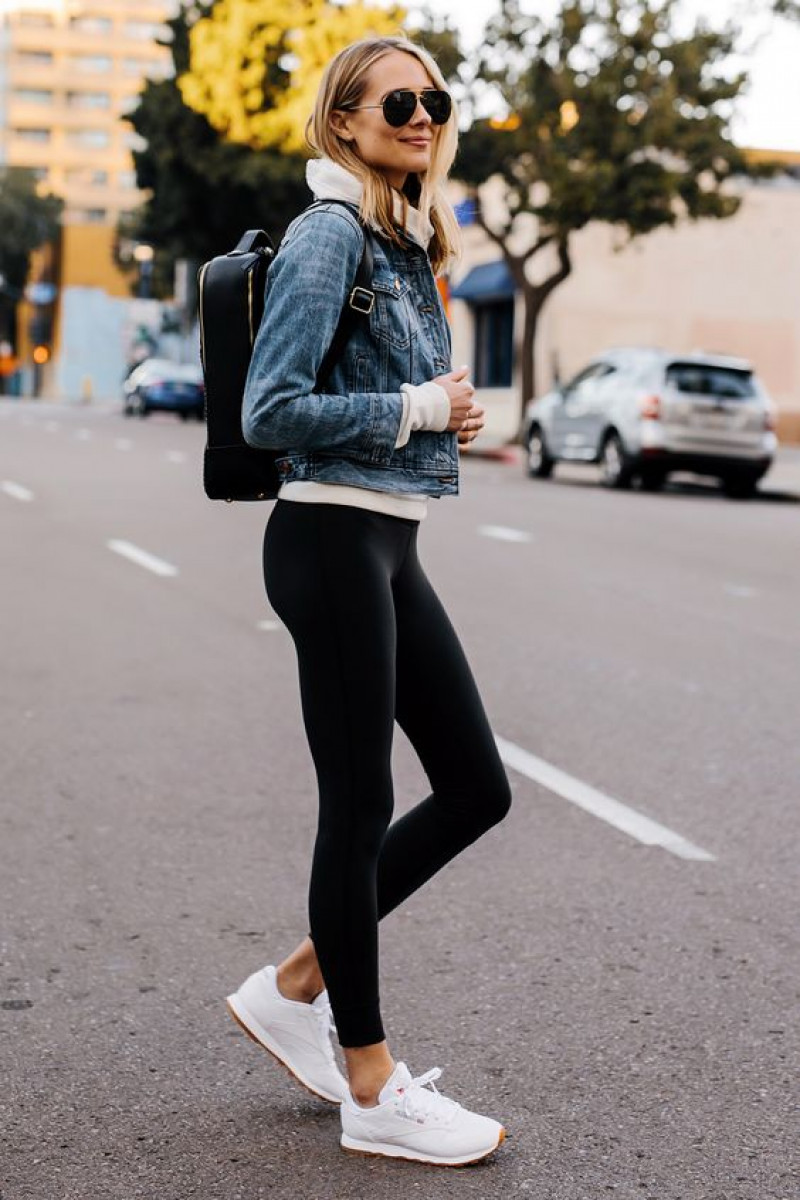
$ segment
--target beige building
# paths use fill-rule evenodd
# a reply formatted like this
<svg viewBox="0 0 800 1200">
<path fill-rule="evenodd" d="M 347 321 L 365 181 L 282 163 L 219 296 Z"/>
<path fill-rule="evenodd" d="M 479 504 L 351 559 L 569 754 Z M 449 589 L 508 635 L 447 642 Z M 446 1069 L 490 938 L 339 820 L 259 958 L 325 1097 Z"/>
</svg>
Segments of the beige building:
<svg viewBox="0 0 800 1200">
<path fill-rule="evenodd" d="M 115 227 L 121 213 L 141 205 L 143 194 L 137 190 L 131 151 L 139 146 L 136 133 L 122 119 L 134 107 L 145 77 L 161 78 L 172 69 L 169 51 L 155 42 L 174 7 L 174 0 L 0 0 L 0 164 L 33 168 L 43 188 L 65 199 L 62 286 L 99 286 L 113 295 L 127 295 L 129 284 L 114 266 L 112 252 Z"/>
<path fill-rule="evenodd" d="M 800 177 L 800 155 L 785 155 L 790 174 L 774 181 L 744 187 L 740 212 L 732 219 L 681 223 L 622 246 L 619 232 L 598 223 L 572 237 L 573 274 L 551 297 L 541 317 L 536 353 L 538 394 L 550 388 L 556 370 L 564 381 L 582 367 L 592 355 L 612 345 L 660 345 L 683 354 L 698 348 L 745 357 L 754 363 L 778 407 L 779 437 L 800 442 Z M 455 360 L 473 365 L 487 410 L 490 430 L 500 437 L 513 434 L 519 411 L 519 339 L 523 315 L 521 298 L 515 294 L 494 245 L 473 225 L 465 229 L 465 255 L 451 282 L 455 297 L 451 302 Z"/>
</svg>

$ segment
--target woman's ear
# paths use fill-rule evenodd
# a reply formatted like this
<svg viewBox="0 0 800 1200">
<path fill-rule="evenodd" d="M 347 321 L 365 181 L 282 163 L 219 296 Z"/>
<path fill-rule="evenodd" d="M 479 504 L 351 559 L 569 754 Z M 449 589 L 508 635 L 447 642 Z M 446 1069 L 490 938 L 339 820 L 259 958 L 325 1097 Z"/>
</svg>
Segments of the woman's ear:
<svg viewBox="0 0 800 1200">
<path fill-rule="evenodd" d="M 354 135 L 350 130 L 348 126 L 348 114 L 340 110 L 333 110 L 330 115 L 330 121 L 331 127 L 336 135 L 343 140 L 351 143 L 354 139 Z"/>
</svg>

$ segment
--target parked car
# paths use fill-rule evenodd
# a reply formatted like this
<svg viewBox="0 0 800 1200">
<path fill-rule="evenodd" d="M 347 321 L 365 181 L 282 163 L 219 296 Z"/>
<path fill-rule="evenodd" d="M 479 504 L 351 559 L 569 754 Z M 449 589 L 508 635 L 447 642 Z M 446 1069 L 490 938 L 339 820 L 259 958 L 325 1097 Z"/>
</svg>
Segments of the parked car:
<svg viewBox="0 0 800 1200">
<path fill-rule="evenodd" d="M 123 408 L 125 415 L 147 416 L 151 411 L 168 411 L 177 413 L 184 420 L 193 415 L 199 420 L 204 419 L 204 388 L 201 367 L 190 364 L 178 364 L 164 359 L 148 358 L 136 367 L 125 380 L 123 386 L 124 399 Z"/>
<path fill-rule="evenodd" d="M 612 349 L 596 357 L 569 383 L 528 404 L 524 429 L 529 475 L 541 478 L 550 476 L 557 461 L 599 463 L 606 487 L 627 488 L 636 477 L 645 490 L 661 489 L 670 472 L 680 470 L 717 477 L 728 496 L 749 497 L 770 466 L 777 448 L 773 404 L 750 364 L 740 359 L 698 353 L 681 355 L 649 348 Z"/>
</svg>

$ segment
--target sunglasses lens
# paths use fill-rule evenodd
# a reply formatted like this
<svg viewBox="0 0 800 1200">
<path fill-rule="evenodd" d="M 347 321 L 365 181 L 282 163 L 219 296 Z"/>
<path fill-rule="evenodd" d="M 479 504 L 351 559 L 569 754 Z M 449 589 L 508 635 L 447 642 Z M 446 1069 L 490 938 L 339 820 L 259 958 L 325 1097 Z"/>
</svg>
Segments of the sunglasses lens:
<svg viewBox="0 0 800 1200">
<path fill-rule="evenodd" d="M 388 124 L 396 128 L 403 126 L 411 120 L 416 110 L 418 99 L 417 94 L 410 90 L 402 89 L 388 93 L 383 103 L 383 115 Z M 420 93 L 419 98 L 423 106 L 433 122 L 438 125 L 442 125 L 449 119 L 452 109 L 451 96 L 444 90 L 428 89 Z"/>
<path fill-rule="evenodd" d="M 430 89 L 423 92 L 420 98 L 424 107 L 434 124 L 441 125 L 447 122 L 452 112 L 452 101 L 448 92 Z"/>
<path fill-rule="evenodd" d="M 409 122 L 413 115 L 417 105 L 417 97 L 411 90 L 397 90 L 388 94 L 383 102 L 383 115 L 389 125 L 398 128 Z"/>
</svg>

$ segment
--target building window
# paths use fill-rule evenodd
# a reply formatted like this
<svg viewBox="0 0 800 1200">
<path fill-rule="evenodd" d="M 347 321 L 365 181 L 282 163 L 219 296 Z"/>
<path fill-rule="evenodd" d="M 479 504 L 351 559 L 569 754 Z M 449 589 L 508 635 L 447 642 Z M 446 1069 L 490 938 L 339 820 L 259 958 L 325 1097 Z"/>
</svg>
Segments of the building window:
<svg viewBox="0 0 800 1200">
<path fill-rule="evenodd" d="M 108 131 L 102 129 L 84 128 L 66 130 L 66 142 L 71 145 L 95 149 L 104 149 L 110 145 L 110 135 Z"/>
<path fill-rule="evenodd" d="M 18 128 L 13 131 L 13 135 L 19 140 L 31 143 L 44 144 L 49 143 L 51 139 L 51 130 L 48 128 Z"/>
<path fill-rule="evenodd" d="M 54 93 L 50 90 L 44 89 L 22 88 L 17 88 L 13 93 L 15 101 L 25 104 L 33 104 L 47 106 L 53 104 Z"/>
<path fill-rule="evenodd" d="M 473 310 L 475 325 L 475 371 L 474 382 L 477 387 L 510 387 L 512 383 L 514 304 L 512 298 L 484 303 L 473 303 Z"/>
<path fill-rule="evenodd" d="M 21 50 L 16 52 L 16 62 L 22 66 L 43 67 L 52 67 L 54 58 L 52 52 L 44 51 L 23 51 Z"/>
<path fill-rule="evenodd" d="M 108 213 L 105 208 L 78 208 L 69 210 L 68 215 L 75 223 L 82 223 L 101 224 L 106 222 L 108 218 Z"/>
<path fill-rule="evenodd" d="M 74 31 L 86 34 L 92 34 L 107 35 L 112 32 L 113 22 L 111 18 L 91 15 L 77 15 L 71 17 L 69 21 L 69 28 Z"/>
<path fill-rule="evenodd" d="M 137 189 L 137 179 L 136 172 L 132 170 L 118 171 L 117 179 L 118 186 L 125 189 Z"/>
<path fill-rule="evenodd" d="M 127 149 L 140 152 L 145 150 L 148 144 L 145 138 L 134 131 L 129 131 L 123 134 L 123 144 Z"/>
<path fill-rule="evenodd" d="M 98 74 L 110 72 L 112 65 L 112 61 L 111 57 L 103 55 L 75 55 L 72 60 L 74 67 L 78 70 L 88 74 Z"/>
<path fill-rule="evenodd" d="M 164 31 L 163 26 L 156 24 L 143 22 L 130 21 L 123 23 L 122 30 L 123 36 L 135 40 L 154 42 L 162 35 Z"/>
<path fill-rule="evenodd" d="M 107 186 L 109 181 L 109 174 L 107 170 L 82 167 L 70 167 L 65 172 L 65 178 L 68 183 L 88 187 L 98 187 Z"/>
<path fill-rule="evenodd" d="M 22 10 L 16 16 L 16 23 L 22 26 L 41 28 L 51 28 L 55 22 L 52 14 L 46 12 L 31 10 Z"/>
<path fill-rule="evenodd" d="M 125 57 L 122 61 L 123 72 L 127 75 L 134 76 L 143 76 L 151 65 L 149 61 L 137 59 L 138 58 Z"/>
<path fill-rule="evenodd" d="M 83 110 L 108 110 L 111 105 L 111 98 L 109 92 L 99 92 L 67 91 L 66 96 L 66 103 L 69 108 Z"/>
</svg>

